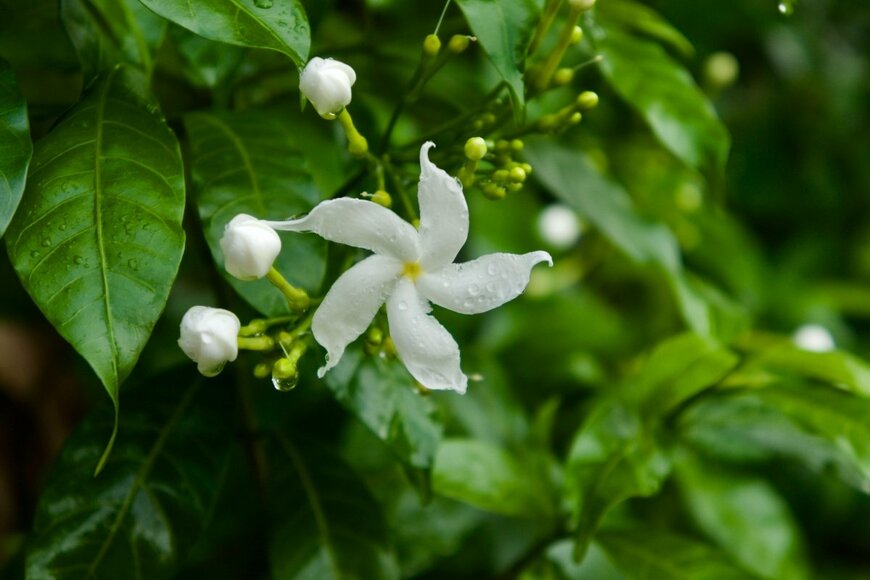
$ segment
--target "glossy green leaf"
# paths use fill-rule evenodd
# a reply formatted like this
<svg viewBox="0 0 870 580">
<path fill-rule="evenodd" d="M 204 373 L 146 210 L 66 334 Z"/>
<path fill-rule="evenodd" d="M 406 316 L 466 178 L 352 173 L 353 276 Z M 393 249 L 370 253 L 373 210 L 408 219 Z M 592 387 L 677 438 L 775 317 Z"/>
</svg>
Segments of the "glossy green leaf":
<svg viewBox="0 0 870 580">
<path fill-rule="evenodd" d="M 576 553 L 582 556 L 604 518 L 612 507 L 630 498 L 650 496 L 657 493 L 670 470 L 670 461 L 656 441 L 651 425 L 630 409 L 616 401 L 605 401 L 594 409 L 573 441 L 567 461 L 565 486 L 574 508 L 577 526 L 575 531 Z"/>
<path fill-rule="evenodd" d="M 722 380 L 740 361 L 736 355 L 709 339 L 694 334 L 683 334 L 660 343 L 650 354 L 637 371 L 625 380 L 624 395 L 639 407 L 643 416 L 659 418 L 703 390 Z"/>
<path fill-rule="evenodd" d="M 442 435 L 441 425 L 434 420 L 434 405 L 416 391 L 413 379 L 399 363 L 385 361 L 379 358 L 365 356 L 360 349 L 351 348 L 344 355 L 340 364 L 326 375 L 325 382 L 339 402 L 352 413 L 392 450 L 395 455 L 408 467 L 421 470 L 431 470 Z"/>
<path fill-rule="evenodd" d="M 206 38 L 235 45 L 275 50 L 288 55 L 300 69 L 307 60 L 310 44 L 310 28 L 305 11 L 300 0 L 140 0 L 144 5 L 165 18 Z"/>
<path fill-rule="evenodd" d="M 498 72 L 509 88 L 516 111 L 521 112 L 525 103 L 525 89 L 523 77 L 526 56 L 533 33 L 538 22 L 539 10 L 534 0 L 456 0 L 463 12 L 473 33 L 478 39 Z"/>
<path fill-rule="evenodd" d="M 783 343 L 761 351 L 751 359 L 750 368 L 766 368 L 790 375 L 819 380 L 866 397 L 870 397 L 870 366 L 858 357 L 840 351 L 824 352 L 812 352 L 803 350 L 788 342 Z"/>
<path fill-rule="evenodd" d="M 136 67 L 149 76 L 153 70 L 155 53 L 165 33 L 167 21 L 147 9 L 137 0 L 60 0 L 62 22 L 79 56 L 86 82 L 109 70 L 120 62 Z"/>
<path fill-rule="evenodd" d="M 870 490 L 870 400 L 838 390 L 821 386 L 801 384 L 793 386 L 774 386 L 760 389 L 757 394 L 760 399 L 788 417 L 807 432 L 828 442 L 842 454 L 862 476 L 863 482 L 862 488 L 866 491 Z"/>
<path fill-rule="evenodd" d="M 722 554 L 713 548 L 693 540 L 669 534 L 656 529 L 607 530 L 598 534 L 597 540 L 617 565 L 631 580 L 748 580 L 752 577 L 736 566 Z"/>
<path fill-rule="evenodd" d="M 519 580 L 626 580 L 624 576 L 597 543 L 592 543 L 582 561 L 578 562 L 574 560 L 572 543 L 568 540 L 561 540 L 548 547 L 541 558 L 527 567 L 519 577 Z"/>
<path fill-rule="evenodd" d="M 600 230 L 603 235 L 633 261 L 657 267 L 664 273 L 680 306 L 684 320 L 695 331 L 706 335 L 714 332 L 711 314 L 707 305 L 693 288 L 683 269 L 676 239 L 666 226 L 641 216 L 628 193 L 616 182 L 602 175 L 586 155 L 553 142 L 540 139 L 529 139 L 524 154 L 535 170 L 534 174 L 548 190 L 575 210 L 583 218 Z"/>
<path fill-rule="evenodd" d="M 614 26 L 603 29 L 592 29 L 595 49 L 603 56 L 600 67 L 604 75 L 619 95 L 642 115 L 663 145 L 688 165 L 706 173 L 721 175 L 724 170 L 730 144 L 728 132 L 719 119 L 712 105 L 697 86 L 689 73 L 669 56 L 659 44 L 627 33 Z"/>
<path fill-rule="evenodd" d="M 240 281 L 226 274 L 219 242 L 227 223 L 238 214 L 243 213 L 263 219 L 282 219 L 309 211 L 320 200 L 299 150 L 301 145 L 291 126 L 281 119 L 259 112 L 229 113 L 196 112 L 185 117 L 185 125 L 190 141 L 190 164 L 194 194 L 209 246 L 218 268 L 242 297 L 263 314 L 276 315 L 288 312 L 286 298 L 266 280 Z M 315 296 L 318 292 L 326 270 L 326 244 L 318 237 L 285 232 L 281 234 L 283 248 L 274 265 L 291 283 L 301 286 Z"/>
<path fill-rule="evenodd" d="M 676 479 L 691 516 L 696 525 L 745 568 L 764 578 L 786 578 L 798 580 L 809 577 L 800 531 L 784 500 L 768 482 L 761 478 L 744 475 L 718 468 L 688 453 L 681 453 L 675 464 Z"/>
<path fill-rule="evenodd" d="M 225 89 L 229 83 L 230 78 L 243 62 L 246 52 L 244 48 L 232 46 L 210 40 L 197 35 L 182 27 L 173 25 L 169 29 L 168 34 L 179 54 L 183 72 L 188 79 L 197 86 L 213 89 Z"/>
<path fill-rule="evenodd" d="M 151 100 L 144 97 L 143 77 L 128 69 L 118 67 L 96 81 L 79 104 L 68 113 L 49 134 L 37 143 L 24 197 L 6 238 L 11 261 L 29 294 L 55 328 L 90 363 L 117 407 L 119 385 L 129 375 L 165 304 L 183 253 L 184 233 L 181 225 L 185 196 L 183 172 L 178 142 Z"/>
<path fill-rule="evenodd" d="M 233 438 L 227 423 L 232 411 L 201 379 L 185 372 L 152 380 L 131 393 L 124 423 L 113 453 L 100 476 L 93 478 L 91 468 L 100 456 L 106 431 L 113 422 L 111 411 L 105 408 L 90 415 L 69 439 L 52 470 L 39 503 L 27 557 L 27 577 L 44 579 L 99 578 L 171 578 L 212 518 L 212 508 L 225 479 Z"/>
<path fill-rule="evenodd" d="M 277 436 L 277 441 L 271 445 L 270 508 L 273 524 L 269 548 L 273 578 L 301 578 L 341 580 L 353 578 L 377 580 L 399 578 L 397 561 L 391 547 L 388 527 L 378 504 L 355 473 L 337 456 L 313 442 L 292 440 L 283 436 Z"/>
<path fill-rule="evenodd" d="M 0 59 L 0 238 L 2 238 L 19 204 L 24 190 L 28 166 L 31 160 L 32 150 L 26 104 L 16 82 L 12 69 L 4 60 Z"/>
<path fill-rule="evenodd" d="M 556 510 L 554 494 L 544 468 L 532 455 L 524 456 L 485 442 L 472 439 L 447 439 L 439 446 L 433 472 L 433 490 L 439 495 L 464 502 L 489 512 L 510 516 L 534 518 L 552 517 Z"/>
<path fill-rule="evenodd" d="M 691 57 L 694 53 L 694 48 L 688 39 L 678 30 L 669 23 L 657 12 L 644 4 L 631 0 L 610 0 L 596 5 L 596 17 L 599 22 L 609 26 L 614 25 L 633 30 L 662 42 L 684 57 Z"/>
</svg>

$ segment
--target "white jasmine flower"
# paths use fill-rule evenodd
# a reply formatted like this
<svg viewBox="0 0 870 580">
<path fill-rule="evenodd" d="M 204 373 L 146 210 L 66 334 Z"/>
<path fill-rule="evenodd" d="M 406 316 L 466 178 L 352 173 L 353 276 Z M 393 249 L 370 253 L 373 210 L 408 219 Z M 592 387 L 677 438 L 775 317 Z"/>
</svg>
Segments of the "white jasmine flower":
<svg viewBox="0 0 870 580">
<path fill-rule="evenodd" d="M 194 306 L 185 313 L 180 324 L 180 337 L 178 343 L 187 356 L 197 363 L 199 372 L 208 377 L 218 375 L 226 363 L 236 360 L 238 353 L 237 339 L 240 327 L 240 321 L 232 312 L 222 309 L 200 306 Z"/>
<path fill-rule="evenodd" d="M 300 90 L 306 98 L 310 101 L 321 116 L 333 115 L 339 112 L 351 102 L 352 96 L 351 88 L 356 79 L 355 71 L 349 65 L 333 59 L 324 59 L 316 56 L 310 60 L 302 71 L 300 79 Z"/>
<path fill-rule="evenodd" d="M 835 343 L 831 334 L 825 327 L 815 324 L 807 324 L 798 328 L 792 338 L 795 345 L 804 350 L 814 352 L 827 352 L 835 349 Z"/>
<path fill-rule="evenodd" d="M 538 219 L 538 230 L 543 240 L 558 249 L 566 249 L 571 247 L 579 240 L 582 230 L 580 222 L 574 211 L 562 204 L 552 204 L 542 211 Z"/>
<path fill-rule="evenodd" d="M 460 353 L 457 343 L 444 327 L 432 316 L 430 302 L 463 314 L 475 314 L 493 309 L 519 296 L 528 284 L 531 268 L 542 260 L 552 264 L 550 254 L 540 251 L 519 255 L 499 253 L 491 254 L 463 264 L 452 263 L 467 239 L 469 224 L 468 208 L 460 183 L 428 160 L 428 151 L 434 144 L 428 142 L 420 149 L 421 174 L 418 193 L 421 214 L 419 231 L 386 208 L 367 200 L 343 198 L 322 202 L 304 218 L 267 223 L 276 229 L 315 233 L 328 240 L 370 250 L 375 253 L 344 272 L 329 291 L 313 317 L 312 330 L 314 337 L 327 351 L 326 365 L 318 371 L 321 377 L 338 363 L 348 345 L 365 331 L 382 305 L 386 302 L 389 327 L 399 357 L 417 381 L 429 389 L 465 392 L 468 378 L 460 370 Z"/>
<path fill-rule="evenodd" d="M 233 276 L 242 280 L 254 280 L 262 278 L 268 273 L 281 249 L 281 240 L 277 233 L 271 228 L 256 218 L 245 214 L 238 214 L 226 226 L 225 231 L 220 241 L 220 246 L 224 254 L 226 270 Z"/>
</svg>

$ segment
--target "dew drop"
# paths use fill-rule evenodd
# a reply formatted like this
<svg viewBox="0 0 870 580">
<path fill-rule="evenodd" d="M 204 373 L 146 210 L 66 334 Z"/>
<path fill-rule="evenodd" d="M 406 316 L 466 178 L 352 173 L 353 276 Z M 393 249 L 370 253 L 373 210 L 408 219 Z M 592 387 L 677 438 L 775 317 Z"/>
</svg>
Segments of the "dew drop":
<svg viewBox="0 0 870 580">
<path fill-rule="evenodd" d="M 793 13 L 793 4 L 789 1 L 781 1 L 778 5 L 778 9 L 780 13 L 784 15 L 789 16 Z"/>
<path fill-rule="evenodd" d="M 486 291 L 490 293 L 496 292 L 495 291 L 496 288 L 494 284 L 490 283 L 488 283 L 485 287 Z"/>
<path fill-rule="evenodd" d="M 46 238 L 48 237 L 42 239 L 41 244 L 44 247 L 50 247 L 52 242 L 51 242 L 50 238 Z"/>
<path fill-rule="evenodd" d="M 70 181 L 63 181 L 61 185 L 61 191 L 64 193 L 69 193 L 73 188 L 72 182 Z"/>
<path fill-rule="evenodd" d="M 479 295 L 481 290 L 479 286 L 476 284 L 471 284 L 468 288 L 468 292 L 470 296 L 475 296 Z"/>
<path fill-rule="evenodd" d="M 491 276 L 495 276 L 496 274 L 496 270 L 495 266 L 491 265 L 487 267 L 487 273 Z"/>
<path fill-rule="evenodd" d="M 65 231 L 67 228 L 67 224 L 65 223 L 61 223 L 58 229 L 61 231 Z"/>
<path fill-rule="evenodd" d="M 132 258 L 127 261 L 128 268 L 129 266 L 133 271 L 138 271 L 138 260 Z"/>
<path fill-rule="evenodd" d="M 267 9 L 271 8 L 273 4 L 273 0 L 254 0 L 254 3 L 257 8 L 263 9 Z"/>
<path fill-rule="evenodd" d="M 39 257 L 40 253 L 39 251 L 35 250 L 34 250 L 30 252 L 30 256 L 33 258 L 35 258 Z"/>
<path fill-rule="evenodd" d="M 404 301 L 400 301 L 398 304 L 398 309 L 401 311 L 405 311 L 408 309 L 408 305 L 407 302 Z"/>
<path fill-rule="evenodd" d="M 272 378 L 272 383 L 274 388 L 279 391 L 283 392 L 287 392 L 293 390 L 297 386 L 298 382 L 298 375 L 294 377 L 289 379 L 284 379 Z"/>
<path fill-rule="evenodd" d="M 84 263 L 84 259 L 81 255 L 77 255 L 73 257 L 73 261 L 76 265 L 80 265 Z"/>
</svg>

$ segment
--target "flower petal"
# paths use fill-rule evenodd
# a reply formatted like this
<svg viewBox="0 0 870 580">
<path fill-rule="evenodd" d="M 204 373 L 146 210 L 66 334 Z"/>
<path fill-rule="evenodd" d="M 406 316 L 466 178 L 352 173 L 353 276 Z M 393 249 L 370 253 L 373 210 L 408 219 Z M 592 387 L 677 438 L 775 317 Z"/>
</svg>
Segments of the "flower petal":
<svg viewBox="0 0 870 580">
<path fill-rule="evenodd" d="M 448 265 L 434 272 L 424 272 L 416 281 L 419 290 L 427 299 L 440 306 L 464 314 L 477 314 L 493 309 L 519 296 L 525 289 L 528 284 L 532 267 L 538 263 L 545 261 L 552 265 L 552 257 L 546 252 L 538 251 L 520 255 L 501 253 L 490 254 L 466 263 Z"/>
<path fill-rule="evenodd" d="M 421 174 L 418 189 L 418 194 L 420 209 L 420 223 L 419 232 L 421 255 L 421 264 L 424 270 L 428 269 L 433 270 L 450 263 L 455 259 L 467 238 L 469 226 L 469 213 L 467 203 L 459 181 L 429 161 L 427 152 L 435 145 L 431 142 L 426 142 L 421 149 L 420 156 Z"/>
<path fill-rule="evenodd" d="M 387 300 L 387 311 L 391 336 L 395 344 L 398 355 L 413 377 L 425 387 L 432 390 L 452 390 L 464 394 L 467 387 L 467 377 L 461 372 L 459 347 L 447 330 L 433 317 L 427 314 L 431 309 L 428 303 L 419 293 L 410 279 L 404 276 L 396 286 L 395 290 Z"/>
<path fill-rule="evenodd" d="M 319 377 L 338 364 L 347 346 L 366 330 L 394 287 L 402 271 L 403 264 L 393 258 L 377 255 L 373 255 L 358 263 L 341 275 L 329 291 L 313 316 L 311 329 L 316 341 L 327 350 L 326 363 L 318 372 Z"/>
<path fill-rule="evenodd" d="M 277 230 L 304 232 L 312 232 L 330 241 L 361 248 L 409 262 L 413 262 L 419 260 L 418 235 L 414 228 L 391 211 L 371 201 L 346 198 L 324 201 L 311 210 L 305 217 L 283 221 L 265 221 L 266 224 Z"/>
</svg>

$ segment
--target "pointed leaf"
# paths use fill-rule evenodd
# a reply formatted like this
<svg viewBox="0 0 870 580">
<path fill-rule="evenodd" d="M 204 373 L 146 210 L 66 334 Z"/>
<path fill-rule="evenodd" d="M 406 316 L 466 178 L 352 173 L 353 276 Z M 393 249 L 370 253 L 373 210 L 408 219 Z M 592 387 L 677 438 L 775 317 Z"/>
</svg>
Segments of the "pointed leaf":
<svg viewBox="0 0 870 580">
<path fill-rule="evenodd" d="M 117 406 L 118 386 L 131 372 L 166 302 L 185 245 L 181 223 L 184 206 L 184 179 L 178 142 L 151 101 L 145 98 L 141 75 L 119 67 L 99 79 L 81 100 L 36 147 L 24 198 L 7 234 L 7 245 L 13 265 L 27 291 L 58 332 L 89 362 Z"/>
<path fill-rule="evenodd" d="M 525 103 L 525 89 L 523 77 L 526 56 L 533 33 L 538 22 L 539 10 L 534 0 L 456 0 L 466 18 L 473 33 L 478 39 L 498 72 L 509 87 L 516 112 L 521 112 Z"/>
<path fill-rule="evenodd" d="M 619 95 L 641 114 L 664 146 L 689 166 L 709 174 L 722 175 L 730 146 L 730 137 L 710 102 L 697 86 L 689 73 L 669 56 L 659 44 L 627 33 L 618 27 L 610 26 L 605 29 L 593 28 L 595 47 L 603 57 L 600 67 L 604 75 Z"/>
<path fill-rule="evenodd" d="M 20 202 L 25 185 L 26 176 L 32 153 L 32 145 L 30 139 L 26 103 L 16 83 L 12 69 L 4 60 L 0 59 L 0 238 L 2 238 Z"/>
<path fill-rule="evenodd" d="M 617 565 L 632 580 L 734 580 L 748 580 L 752 577 L 733 564 L 722 554 L 713 548 L 702 543 L 662 532 L 657 529 L 633 529 L 635 530 L 605 531 L 598 534 L 597 540 Z"/>
<path fill-rule="evenodd" d="M 147 9 L 137 0 L 61 0 L 60 7 L 63 24 L 76 50 L 83 69 L 86 82 L 111 69 L 119 62 L 134 66 L 150 77 L 154 64 L 154 55 L 165 33 L 167 22 Z"/>
<path fill-rule="evenodd" d="M 171 374 L 145 384 L 131 394 L 129 407 L 113 453 L 100 476 L 93 478 L 91 468 L 101 454 L 105 433 L 114 420 L 106 408 L 96 411 L 85 420 L 67 442 L 50 475 L 38 505 L 33 534 L 27 553 L 27 577 L 44 579 L 95 578 L 170 578 L 182 563 L 198 537 L 209 523 L 212 507 L 225 478 L 232 444 L 232 431 L 226 428 L 230 407 L 203 385 L 202 378 L 184 374 Z"/>
<path fill-rule="evenodd" d="M 785 501 L 766 480 L 721 469 L 686 452 L 680 453 L 675 464 L 675 475 L 689 512 L 697 526 L 745 568 L 762 577 L 800 579 L 808 577 L 803 543 L 799 529 Z"/>
<path fill-rule="evenodd" d="M 356 474 L 336 455 L 310 441 L 300 442 L 278 435 L 270 455 L 274 458 L 270 483 L 273 524 L 270 545 L 271 566 L 274 578 L 306 578 L 330 580 L 353 578 L 377 580 L 399 578 L 399 568 L 390 544 L 388 528 L 379 505 Z"/>
<path fill-rule="evenodd" d="M 219 269 L 235 289 L 255 308 L 265 315 L 276 315 L 288 312 L 286 298 L 266 280 L 240 281 L 226 273 L 222 252 L 219 243 L 227 223 L 240 212 L 264 219 L 282 219 L 309 211 L 320 199 L 307 170 L 292 128 L 280 119 L 258 112 L 230 113 L 212 113 L 196 112 L 185 117 L 185 125 L 190 141 L 190 162 L 194 194 L 209 246 Z M 326 269 L 326 243 L 319 238 L 281 231 L 283 248 L 274 265 L 291 283 L 301 286 L 314 295 L 318 292 Z"/>
<path fill-rule="evenodd" d="M 434 408 L 431 402 L 419 395 L 409 374 L 400 364 L 387 362 L 379 358 L 365 357 L 359 348 L 351 348 L 344 355 L 340 364 L 326 375 L 326 383 L 338 401 L 352 413 L 389 447 L 406 466 L 423 470 L 431 469 L 442 434 L 441 426 L 433 419 Z"/>
<path fill-rule="evenodd" d="M 265 0 L 257 2 L 253 0 L 140 0 L 143 4 L 158 14 L 208 39 L 243 46 L 275 50 L 288 55 L 300 69 L 307 60 L 310 44 L 310 30 L 307 16 L 300 0 Z"/>
<path fill-rule="evenodd" d="M 438 449 L 433 475 L 433 490 L 439 495 L 464 502 L 489 512 L 510 516 L 534 518 L 550 518 L 556 513 L 555 495 L 542 465 L 536 463 L 531 456 L 521 456 L 489 443 L 470 439 L 451 439 L 443 441 Z"/>
</svg>

